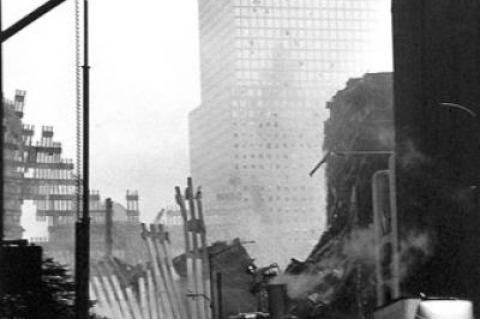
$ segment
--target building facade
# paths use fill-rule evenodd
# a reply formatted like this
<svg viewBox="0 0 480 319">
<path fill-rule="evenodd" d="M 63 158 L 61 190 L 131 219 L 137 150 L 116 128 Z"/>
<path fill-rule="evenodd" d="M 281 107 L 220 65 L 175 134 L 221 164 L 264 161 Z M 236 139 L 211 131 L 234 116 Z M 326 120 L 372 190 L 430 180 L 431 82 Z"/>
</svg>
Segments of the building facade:
<svg viewBox="0 0 480 319">
<path fill-rule="evenodd" d="M 190 113 L 191 172 L 197 185 L 201 185 L 205 196 L 206 218 L 210 240 L 238 238 L 257 241 L 250 249 L 252 255 L 264 263 L 277 262 L 284 264 L 292 257 L 303 258 L 324 230 L 325 218 L 325 198 L 323 175 L 318 174 L 312 178 L 307 175 L 322 155 L 322 122 L 326 116 L 322 106 L 349 78 L 363 74 L 369 67 L 369 58 L 375 46 L 373 33 L 378 24 L 382 0 L 354 0 L 342 1 L 320 0 L 211 0 L 199 2 L 202 104 Z"/>
</svg>

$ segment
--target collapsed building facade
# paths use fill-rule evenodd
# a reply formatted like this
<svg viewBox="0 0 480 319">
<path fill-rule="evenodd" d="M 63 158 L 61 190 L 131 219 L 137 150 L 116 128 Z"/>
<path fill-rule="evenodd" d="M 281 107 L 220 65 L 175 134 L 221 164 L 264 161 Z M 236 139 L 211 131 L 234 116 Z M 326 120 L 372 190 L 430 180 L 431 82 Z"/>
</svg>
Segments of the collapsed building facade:
<svg viewBox="0 0 480 319">
<path fill-rule="evenodd" d="M 127 207 L 126 207 L 117 202 L 113 202 L 109 199 L 103 201 L 97 191 L 90 194 L 90 214 L 91 218 L 90 231 L 90 254 L 92 261 L 96 262 L 106 257 L 114 257 L 128 264 L 136 264 L 146 260 L 146 254 L 144 251 L 144 245 L 141 239 L 141 226 L 137 216 L 132 216 L 134 212 L 132 208 L 138 205 L 136 200 L 132 204 L 132 197 L 138 199 L 138 194 L 127 192 Z M 33 242 L 43 247 L 48 255 L 65 264 L 74 265 L 75 239 L 75 234 L 74 227 L 76 211 L 72 211 L 72 215 L 62 216 L 48 227 L 48 233 L 49 237 L 45 239 L 39 238 L 32 238 Z"/>
<path fill-rule="evenodd" d="M 327 154 L 326 158 L 327 194 L 327 223 L 331 229 L 330 233 L 335 233 L 347 225 L 367 226 L 372 223 L 371 178 L 376 171 L 386 168 L 388 155 L 393 149 L 392 84 L 392 77 L 391 73 L 367 74 L 361 78 L 349 80 L 345 89 L 337 93 L 327 106 L 330 111 L 330 117 L 325 123 L 325 134 L 324 149 Z"/>
<path fill-rule="evenodd" d="M 331 115 L 325 124 L 325 137 L 324 148 L 326 155 L 322 162 L 326 167 L 327 189 L 327 230 L 304 262 L 294 261 L 288 266 L 284 280 L 287 285 L 290 298 L 294 299 L 294 305 L 291 311 L 303 318 L 308 317 L 351 316 L 356 318 L 370 312 L 375 306 L 375 269 L 372 179 L 376 172 L 388 168 L 388 161 L 393 149 L 393 118 L 392 77 L 391 73 L 371 73 L 359 78 L 349 80 L 345 88 L 337 93 L 327 105 Z"/>
<path fill-rule="evenodd" d="M 329 184 L 329 229 L 305 263 L 295 262 L 290 265 L 289 274 L 296 276 L 314 274 L 321 281 L 304 289 L 303 299 L 310 302 L 306 317 L 323 312 L 325 318 L 340 311 L 342 316 L 361 317 L 364 309 L 387 303 L 393 299 L 404 296 L 419 296 L 421 292 L 429 296 L 444 296 L 470 299 L 474 301 L 476 315 L 479 315 L 480 289 L 478 285 L 480 253 L 479 219 L 480 145 L 480 124 L 478 117 L 480 110 L 480 30 L 480 1 L 435 1 L 393 0 L 394 70 L 394 110 L 395 146 L 389 150 L 395 165 L 385 160 L 377 169 L 387 172 L 381 188 L 372 181 L 372 199 L 379 190 L 386 192 L 380 198 L 391 203 L 378 203 L 372 200 L 373 206 L 362 212 L 361 198 L 353 186 L 362 180 L 355 163 L 349 155 L 350 149 L 338 151 L 341 141 L 326 142 L 327 158 L 327 176 L 341 172 L 342 177 Z M 368 232 L 373 238 L 373 243 L 367 238 L 366 250 L 362 249 L 363 236 L 352 230 L 352 225 L 370 225 L 372 218 L 362 213 L 378 216 L 376 211 L 383 206 L 384 222 L 382 240 L 377 242 L 378 225 Z M 368 260 L 355 258 L 357 252 L 368 258 L 367 251 L 374 252 L 374 262 L 369 271 Z M 353 123 L 343 126 L 342 136 L 355 129 Z M 342 169 L 341 161 L 352 161 Z M 328 132 L 334 125 L 329 121 L 326 126 Z M 376 290 L 357 289 L 371 286 Z M 373 154 L 368 165 L 374 164 Z M 361 262 L 347 264 L 353 259 Z"/>
<path fill-rule="evenodd" d="M 35 206 L 37 220 L 48 222 L 48 238 L 34 238 L 33 241 L 42 246 L 48 255 L 65 264 L 73 265 L 74 247 L 74 226 L 77 216 L 77 195 L 76 186 L 78 179 L 75 174 L 73 161 L 62 157 L 62 144 L 53 140 L 54 132 L 52 126 L 42 126 L 40 140 L 34 141 L 35 129 L 33 125 L 24 124 L 23 120 L 26 92 L 17 89 L 14 100 L 4 100 L 5 119 L 5 147 L 4 151 L 5 165 L 5 218 L 5 239 L 22 239 L 24 230 L 21 225 L 22 207 L 25 200 L 32 200 Z M 112 203 L 111 222 L 108 222 L 106 205 L 101 200 L 98 192 L 92 191 L 90 195 L 90 204 L 92 224 L 91 229 L 92 258 L 97 259 L 102 257 L 110 250 L 115 257 L 138 263 L 141 244 L 138 202 L 138 192 L 126 192 L 127 208 L 117 203 Z M 112 249 L 108 248 L 111 241 Z"/>
<path fill-rule="evenodd" d="M 4 149 L 2 150 L 4 161 L 4 217 L 4 233 L 5 239 L 18 239 L 22 237 L 23 229 L 20 224 L 22 197 L 22 187 L 17 181 L 21 180 L 23 176 L 22 171 L 18 164 L 23 162 L 22 157 L 25 142 L 29 140 L 30 126 L 23 127 L 21 120 L 23 114 L 25 91 L 16 91 L 14 100 L 4 100 L 4 114 L 5 118 L 4 125 Z"/>
<path fill-rule="evenodd" d="M 177 256 L 183 254 L 185 251 L 184 223 L 180 210 L 173 207 L 168 207 L 160 210 L 154 220 L 153 224 L 160 224 L 164 226 L 171 244 L 171 247 L 173 256 Z"/>
</svg>

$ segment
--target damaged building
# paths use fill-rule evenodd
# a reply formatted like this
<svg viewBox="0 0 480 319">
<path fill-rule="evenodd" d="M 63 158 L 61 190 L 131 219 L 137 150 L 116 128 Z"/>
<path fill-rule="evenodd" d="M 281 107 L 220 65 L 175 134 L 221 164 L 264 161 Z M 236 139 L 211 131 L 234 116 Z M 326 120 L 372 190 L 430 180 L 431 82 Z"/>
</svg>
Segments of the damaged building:
<svg viewBox="0 0 480 319">
<path fill-rule="evenodd" d="M 101 260 L 105 257 L 114 257 L 129 264 L 136 264 L 146 260 L 146 254 L 140 234 L 141 230 L 140 222 L 138 219 L 138 194 L 135 192 L 127 192 L 126 197 L 126 207 L 123 205 L 110 199 L 102 200 L 98 192 L 94 192 L 90 194 L 90 214 L 91 218 L 90 231 L 90 254 L 92 261 L 96 262 Z M 63 215 L 57 216 L 48 228 L 48 238 L 33 238 L 33 242 L 43 247 L 47 255 L 64 264 L 74 265 L 75 240 L 74 235 L 75 211 L 63 212 Z M 54 215 L 55 211 L 50 211 L 50 215 Z"/>
<path fill-rule="evenodd" d="M 324 148 L 326 156 L 322 160 L 321 164 L 326 165 L 327 191 L 327 230 L 305 262 L 293 261 L 288 268 L 284 280 L 288 287 L 289 296 L 295 300 L 292 312 L 302 317 L 356 316 L 370 312 L 375 305 L 374 272 L 375 257 L 374 255 L 372 178 L 376 172 L 388 168 L 388 161 L 393 149 L 393 122 L 392 73 L 369 73 L 362 77 L 349 80 L 345 88 L 337 93 L 327 105 L 331 115 L 325 124 L 325 135 Z"/>
<path fill-rule="evenodd" d="M 346 89 L 335 97 L 330 105 L 331 118 L 326 124 L 326 140 L 325 144 L 328 186 L 328 230 L 305 262 L 293 262 L 289 268 L 290 276 L 298 279 L 310 275 L 319 280 L 304 287 L 297 304 L 298 312 L 305 316 L 360 317 L 376 306 L 385 304 L 395 298 L 421 295 L 463 298 L 473 300 L 477 317 L 479 313 L 480 245 L 479 189 L 480 175 L 480 124 L 478 117 L 480 110 L 480 32 L 480 1 L 435 1 L 393 0 L 394 76 L 394 124 L 357 126 L 356 118 L 368 119 L 368 108 L 363 110 L 351 108 L 349 113 L 342 114 L 337 100 L 348 92 L 355 96 L 355 91 Z M 383 208 L 383 237 L 378 237 L 378 222 L 373 229 L 368 229 L 379 208 Z M 378 130 L 372 145 L 362 143 L 364 129 Z M 376 169 L 387 173 L 377 186 L 371 179 Z M 373 97 L 366 94 L 350 99 L 360 106 Z M 365 146 L 380 147 L 360 154 Z M 338 124 L 334 119 L 336 115 L 339 120 L 343 118 L 346 124 Z M 393 133 L 393 126 L 395 134 L 382 134 L 383 128 Z M 377 246 L 373 245 L 378 238 L 384 240 Z M 390 96 L 389 120 L 392 120 Z"/>
<path fill-rule="evenodd" d="M 361 78 L 350 80 L 344 90 L 338 92 L 327 106 L 330 111 L 330 117 L 325 123 L 325 135 L 324 148 L 326 154 L 327 198 L 327 222 L 333 233 L 338 232 L 337 228 L 342 228 L 346 225 L 368 226 L 372 222 L 371 187 L 371 177 L 376 171 L 386 168 L 388 157 L 393 148 L 392 87 L 392 73 L 367 74 Z"/>
<path fill-rule="evenodd" d="M 72 160 L 64 157 L 62 144 L 54 140 L 54 127 L 42 125 L 38 140 L 35 139 L 35 126 L 23 123 L 26 95 L 25 91 L 17 90 L 13 99 L 4 101 L 5 120 L 5 147 L 3 152 L 5 161 L 5 214 L 4 219 L 6 240 L 22 239 L 24 231 L 21 222 L 24 201 L 32 201 L 34 205 L 34 213 L 37 221 L 48 224 L 48 238 L 31 238 L 33 242 L 43 247 L 48 255 L 65 264 L 73 265 L 74 249 L 74 224 L 77 218 L 76 204 L 78 195 L 76 186 L 79 180 Z M 135 263 L 143 259 L 143 245 L 140 238 L 139 205 L 139 197 L 137 192 L 127 191 L 126 198 L 126 207 L 116 202 L 112 202 L 111 219 L 109 223 L 105 201 L 101 200 L 99 191 L 91 191 L 90 198 L 91 228 L 91 257 L 96 260 L 102 258 L 110 251 L 116 257 L 128 262 Z"/>
</svg>

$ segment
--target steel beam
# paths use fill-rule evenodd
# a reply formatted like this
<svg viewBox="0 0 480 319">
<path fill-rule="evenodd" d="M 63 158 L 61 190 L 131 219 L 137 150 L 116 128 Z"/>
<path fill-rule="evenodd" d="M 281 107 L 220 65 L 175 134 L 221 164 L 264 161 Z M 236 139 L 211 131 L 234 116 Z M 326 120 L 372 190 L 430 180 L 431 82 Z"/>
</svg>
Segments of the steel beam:
<svg viewBox="0 0 480 319">
<path fill-rule="evenodd" d="M 0 201 L 1 205 L 0 210 L 0 246 L 3 241 L 4 237 L 4 215 L 5 210 L 4 185 L 4 135 L 4 124 L 3 126 L 4 118 L 4 105 L 3 82 L 3 40 L 0 43 L 0 150 L 1 154 L 0 159 Z M 3 20 L 2 11 L 2 0 L 0 0 L 0 32 L 2 29 L 2 18 Z M 0 33 L 3 35 L 3 32 Z"/>
<path fill-rule="evenodd" d="M 36 9 L 19 20 L 11 26 L 4 31 L 1 32 L 1 43 L 7 40 L 14 35 L 41 17 L 55 8 L 67 0 L 50 0 L 45 3 Z"/>
</svg>

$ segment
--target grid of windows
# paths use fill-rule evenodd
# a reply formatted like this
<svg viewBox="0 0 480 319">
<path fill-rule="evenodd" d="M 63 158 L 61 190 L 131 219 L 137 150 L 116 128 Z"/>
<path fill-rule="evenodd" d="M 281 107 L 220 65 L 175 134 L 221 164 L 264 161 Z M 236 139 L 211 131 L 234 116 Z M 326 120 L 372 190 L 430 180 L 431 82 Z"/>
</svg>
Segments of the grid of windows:
<svg viewBox="0 0 480 319">
<path fill-rule="evenodd" d="M 349 78 L 358 76 L 368 70 L 367 58 L 372 50 L 372 34 L 377 22 L 379 5 L 386 0 L 200 0 L 200 35 L 202 79 L 202 105 L 193 111 L 190 116 L 191 171 L 194 178 L 204 190 L 207 219 L 224 220 L 225 225 L 217 234 L 209 231 L 210 240 L 228 239 L 232 236 L 256 240 L 259 246 L 272 244 L 271 239 L 279 240 L 279 250 L 257 248 L 261 253 L 269 252 L 269 256 L 255 256 L 261 262 L 283 262 L 290 257 L 303 257 L 311 247 L 306 241 L 317 240 L 321 232 L 322 206 L 325 195 L 322 189 L 323 180 L 308 178 L 308 173 L 321 156 L 323 110 L 326 102 Z M 270 226 L 271 238 L 256 238 L 255 226 L 258 221 Z M 286 227 L 290 230 L 283 241 L 280 231 Z"/>
<path fill-rule="evenodd" d="M 359 1 L 314 1 L 302 0 L 294 1 L 280 0 L 274 1 L 236 0 L 234 6 L 236 59 L 235 64 L 235 79 L 239 84 L 262 85 L 285 85 L 298 88 L 318 88 L 307 92 L 307 96 L 325 99 L 350 76 L 366 71 L 364 63 L 359 63 L 359 58 L 370 48 L 369 33 L 375 26 L 375 18 L 378 14 L 375 5 L 378 1 L 367 0 Z"/>
</svg>

